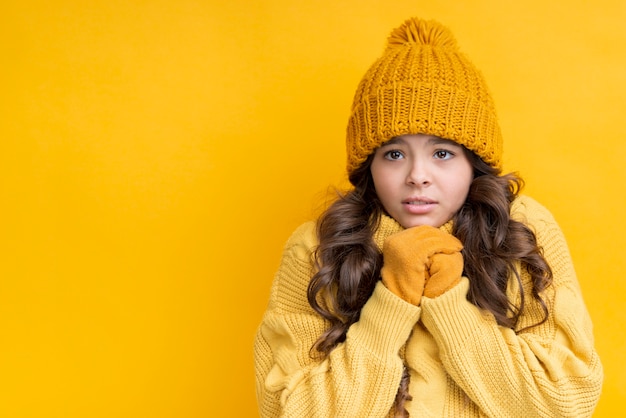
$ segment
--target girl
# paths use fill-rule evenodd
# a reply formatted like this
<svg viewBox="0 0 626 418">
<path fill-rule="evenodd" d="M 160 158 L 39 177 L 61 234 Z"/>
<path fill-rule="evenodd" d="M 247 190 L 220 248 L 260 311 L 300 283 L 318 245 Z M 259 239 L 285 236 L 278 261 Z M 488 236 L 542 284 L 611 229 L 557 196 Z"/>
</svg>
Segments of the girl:
<svg viewBox="0 0 626 418">
<path fill-rule="evenodd" d="M 289 239 L 271 290 L 269 305 L 257 333 L 254 350 L 259 411 L 262 417 L 377 417 L 394 416 L 519 417 L 590 416 L 598 401 L 603 377 L 602 366 L 594 348 L 591 322 L 583 301 L 563 234 L 549 212 L 534 200 L 520 194 L 522 180 L 513 174 L 501 175 L 502 141 L 492 100 L 481 74 L 459 50 L 449 30 L 436 22 L 411 19 L 392 32 L 383 55 L 370 68 L 357 88 L 347 131 L 348 176 L 353 188 L 338 198 L 315 223 L 303 224 Z"/>
</svg>

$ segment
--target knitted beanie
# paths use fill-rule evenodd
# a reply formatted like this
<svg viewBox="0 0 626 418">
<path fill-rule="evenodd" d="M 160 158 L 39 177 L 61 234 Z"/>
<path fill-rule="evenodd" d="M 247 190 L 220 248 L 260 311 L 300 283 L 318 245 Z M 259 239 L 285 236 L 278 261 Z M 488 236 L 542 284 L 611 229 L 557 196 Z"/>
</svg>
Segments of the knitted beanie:
<svg viewBox="0 0 626 418">
<path fill-rule="evenodd" d="M 374 150 L 393 137 L 408 134 L 426 134 L 452 140 L 463 145 L 475 153 L 491 166 L 500 169 L 502 156 L 502 139 L 493 102 L 481 73 L 458 48 L 456 41 L 450 30 L 437 22 L 411 18 L 390 33 L 384 53 L 368 70 L 358 86 L 352 106 L 347 129 L 347 168 L 349 174 L 362 164 Z"/>
</svg>

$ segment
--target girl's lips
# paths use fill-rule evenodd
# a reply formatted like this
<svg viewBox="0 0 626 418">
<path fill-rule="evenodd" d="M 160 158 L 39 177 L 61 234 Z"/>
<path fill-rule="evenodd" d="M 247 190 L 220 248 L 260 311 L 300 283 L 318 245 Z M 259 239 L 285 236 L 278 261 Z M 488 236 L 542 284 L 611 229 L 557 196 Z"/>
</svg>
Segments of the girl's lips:
<svg viewBox="0 0 626 418">
<path fill-rule="evenodd" d="M 402 201 L 403 206 L 408 213 L 413 214 L 417 214 L 419 215 L 428 213 L 433 210 L 436 206 L 437 202 L 431 199 L 420 197 L 410 198 Z"/>
</svg>

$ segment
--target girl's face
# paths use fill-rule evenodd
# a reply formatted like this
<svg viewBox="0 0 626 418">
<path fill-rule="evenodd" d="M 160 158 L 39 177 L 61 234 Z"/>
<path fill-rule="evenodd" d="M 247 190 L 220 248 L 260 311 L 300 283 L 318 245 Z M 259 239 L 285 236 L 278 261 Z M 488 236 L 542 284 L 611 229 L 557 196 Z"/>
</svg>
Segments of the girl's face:
<svg viewBox="0 0 626 418">
<path fill-rule="evenodd" d="M 376 192 L 386 212 L 405 228 L 421 225 L 428 225 L 438 227 L 449 221 L 465 202 L 473 176 L 473 168 L 464 151 L 462 146 L 452 141 L 429 135 L 415 134 L 396 137 L 385 143 L 375 151 L 370 170 L 372 175 Z"/>
</svg>

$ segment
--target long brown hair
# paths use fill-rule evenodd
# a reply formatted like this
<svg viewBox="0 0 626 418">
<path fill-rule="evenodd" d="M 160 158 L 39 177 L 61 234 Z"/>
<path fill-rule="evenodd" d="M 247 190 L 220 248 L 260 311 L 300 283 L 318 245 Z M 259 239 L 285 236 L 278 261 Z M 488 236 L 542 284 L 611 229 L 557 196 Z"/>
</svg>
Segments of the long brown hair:
<svg viewBox="0 0 626 418">
<path fill-rule="evenodd" d="M 510 205 L 523 187 L 523 180 L 515 174 L 500 175 L 500 171 L 490 166 L 471 151 L 464 149 L 474 169 L 474 177 L 465 203 L 453 218 L 453 234 L 463 243 L 464 275 L 471 279 L 467 299 L 475 305 L 492 313 L 498 324 L 514 329 L 524 309 L 526 297 L 515 263 L 520 263 L 528 272 L 532 280 L 532 297 L 538 300 L 544 312 L 544 319 L 534 326 L 547 321 L 548 308 L 539 294 L 551 283 L 552 274 L 533 233 L 527 226 L 510 218 Z M 338 197 L 318 219 L 317 230 L 319 245 L 315 252 L 316 271 L 308 286 L 308 300 L 313 309 L 330 323 L 311 349 L 311 355 L 326 356 L 340 343 L 344 341 L 349 327 L 359 319 L 361 309 L 372 293 L 381 273 L 382 255 L 372 238 L 384 209 L 375 192 L 370 167 L 374 153 L 348 177 L 354 188 Z M 397 416 L 408 416 L 403 403 L 411 398 L 408 392 L 409 375 L 405 369 L 395 403 Z M 506 296 L 507 283 L 511 274 L 517 279 L 521 294 L 520 305 L 514 305 Z"/>
</svg>

